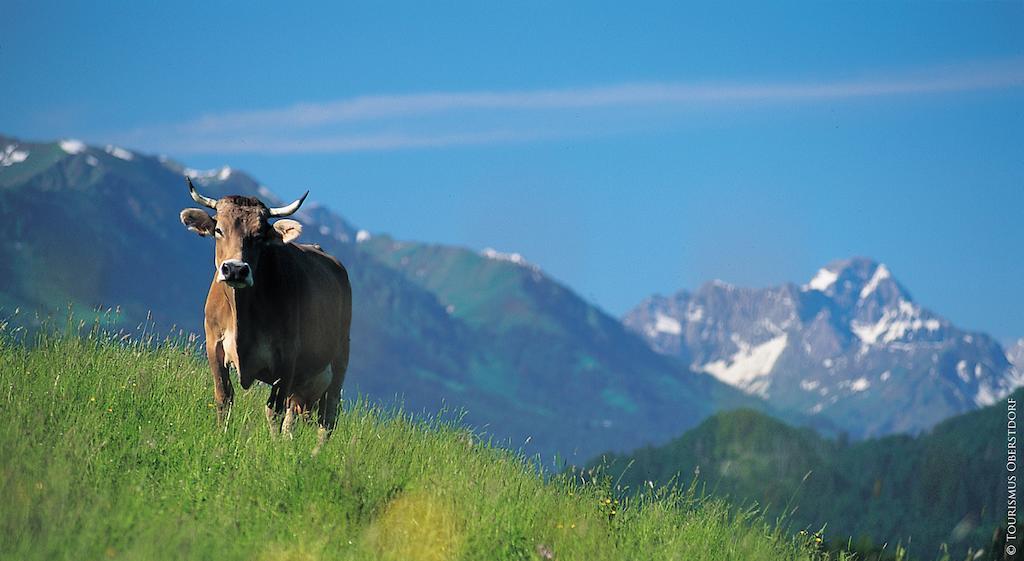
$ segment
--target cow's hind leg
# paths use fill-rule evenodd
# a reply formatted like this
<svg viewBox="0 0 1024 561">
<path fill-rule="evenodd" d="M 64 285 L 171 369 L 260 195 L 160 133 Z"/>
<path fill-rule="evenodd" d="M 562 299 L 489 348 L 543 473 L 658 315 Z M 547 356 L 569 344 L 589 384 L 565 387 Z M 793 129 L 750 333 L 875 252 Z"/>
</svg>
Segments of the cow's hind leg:
<svg viewBox="0 0 1024 561">
<path fill-rule="evenodd" d="M 319 401 L 318 414 L 319 427 L 318 436 L 318 442 L 312 453 L 316 454 L 326 441 L 337 424 L 342 394 L 342 387 L 347 370 L 349 355 L 349 343 L 346 338 L 338 355 L 331 363 L 332 379 L 328 389 Z"/>
<path fill-rule="evenodd" d="M 284 412 L 284 403 L 285 405 L 284 392 L 279 383 L 272 385 L 266 408 L 266 415 L 271 436 L 275 437 L 282 431 L 282 415 Z"/>
</svg>

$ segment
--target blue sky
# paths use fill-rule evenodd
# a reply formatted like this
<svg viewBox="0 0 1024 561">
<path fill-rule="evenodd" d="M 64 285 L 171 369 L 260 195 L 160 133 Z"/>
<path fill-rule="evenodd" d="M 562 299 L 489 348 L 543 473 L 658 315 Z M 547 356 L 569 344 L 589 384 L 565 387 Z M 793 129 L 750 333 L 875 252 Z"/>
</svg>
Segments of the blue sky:
<svg viewBox="0 0 1024 561">
<path fill-rule="evenodd" d="M 405 238 L 519 252 L 615 315 L 652 293 L 694 288 L 715 277 L 747 287 L 806 281 L 829 260 L 862 254 L 885 261 L 919 301 L 966 327 L 988 331 L 1002 338 L 1024 336 L 1022 209 L 1024 205 L 1024 5 L 1019 2 L 840 2 L 735 4 L 629 3 L 358 3 L 251 10 L 224 4 L 85 4 L 5 1 L 0 9 L 0 132 L 37 140 L 70 137 L 169 155 L 195 168 L 229 165 L 246 170 L 285 197 L 307 190 L 360 227 Z"/>
</svg>

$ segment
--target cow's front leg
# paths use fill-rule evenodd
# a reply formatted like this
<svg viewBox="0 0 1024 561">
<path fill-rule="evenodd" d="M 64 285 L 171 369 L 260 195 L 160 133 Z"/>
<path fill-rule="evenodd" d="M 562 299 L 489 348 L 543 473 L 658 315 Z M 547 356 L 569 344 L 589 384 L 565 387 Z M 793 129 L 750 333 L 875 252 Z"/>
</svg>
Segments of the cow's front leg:
<svg viewBox="0 0 1024 561">
<path fill-rule="evenodd" d="M 214 397 L 218 420 L 221 425 L 227 419 L 233 400 L 233 388 L 229 376 L 229 372 L 224 362 L 224 352 L 222 343 L 208 338 L 206 347 L 208 360 L 214 384 Z"/>
<path fill-rule="evenodd" d="M 292 440 L 294 427 L 298 417 L 297 412 L 298 407 L 293 399 L 289 398 L 285 400 L 286 402 L 286 409 L 282 425 L 282 435 Z"/>
<path fill-rule="evenodd" d="M 270 433 L 272 437 L 276 437 L 281 432 L 282 426 L 282 419 L 284 411 L 284 401 L 283 391 L 279 383 L 272 386 L 270 392 L 270 396 L 267 401 L 266 412 Z"/>
</svg>

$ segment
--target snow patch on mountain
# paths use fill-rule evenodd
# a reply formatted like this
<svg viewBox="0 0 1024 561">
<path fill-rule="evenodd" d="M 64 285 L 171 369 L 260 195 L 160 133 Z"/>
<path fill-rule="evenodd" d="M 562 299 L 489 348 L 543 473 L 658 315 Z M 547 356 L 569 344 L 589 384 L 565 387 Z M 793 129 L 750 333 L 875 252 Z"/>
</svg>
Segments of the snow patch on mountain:
<svg viewBox="0 0 1024 561">
<path fill-rule="evenodd" d="M 480 253 L 480 255 L 488 259 L 513 263 L 520 266 L 530 268 L 536 272 L 539 271 L 538 267 L 530 263 L 519 253 L 507 253 L 501 252 L 489 247 L 486 247 Z"/>
<path fill-rule="evenodd" d="M 228 179 L 231 175 L 233 170 L 228 166 L 223 166 L 219 168 L 205 170 L 201 170 L 193 168 L 185 168 L 182 172 L 187 176 L 201 182 L 213 179 L 224 181 Z"/>
<path fill-rule="evenodd" d="M 1019 371 L 1024 372 L 1024 338 L 1022 338 L 1007 347 L 1006 354 L 1007 360 Z"/>
<path fill-rule="evenodd" d="M 728 359 L 722 359 L 710 362 L 701 366 L 700 370 L 709 373 L 724 382 L 761 396 L 767 396 L 768 381 L 763 379 L 771 373 L 776 362 L 788 345 L 788 334 L 783 334 L 753 347 L 745 342 L 737 340 L 738 351 Z"/>
<path fill-rule="evenodd" d="M 870 388 L 871 384 L 869 380 L 865 377 L 861 377 L 856 379 L 849 383 L 849 388 L 854 392 L 862 392 Z"/>
<path fill-rule="evenodd" d="M 887 308 L 883 313 L 882 317 L 873 323 L 865 323 L 854 320 L 851 324 L 851 331 L 866 345 L 874 345 L 878 343 L 890 343 L 902 340 L 907 334 L 923 330 L 933 332 L 941 329 L 941 324 L 937 319 L 931 318 L 923 319 L 920 308 L 905 300 L 900 300 L 896 308 Z"/>
<path fill-rule="evenodd" d="M 979 385 L 977 393 L 974 399 L 975 403 L 980 407 L 982 407 L 994 404 L 999 398 L 999 394 L 987 383 L 983 383 Z"/>
<path fill-rule="evenodd" d="M 959 378 L 965 382 L 970 382 L 970 375 L 966 360 L 961 360 L 957 362 L 955 369 Z"/>
<path fill-rule="evenodd" d="M 489 259 L 511 262 L 517 264 L 524 264 L 526 262 L 522 255 L 518 253 L 504 253 L 489 247 L 481 250 L 481 255 Z"/>
<path fill-rule="evenodd" d="M 134 159 L 134 154 L 127 150 L 116 146 L 110 145 L 105 146 L 105 152 L 111 155 L 116 158 L 127 161 L 130 161 Z"/>
<path fill-rule="evenodd" d="M 802 287 L 804 291 L 811 290 L 816 290 L 821 292 L 825 292 L 835 283 L 838 278 L 838 273 L 825 268 L 821 268 L 810 282 Z"/>
<path fill-rule="evenodd" d="M 64 139 L 59 142 L 60 148 L 65 152 L 72 155 L 78 154 L 85 151 L 87 147 L 85 143 L 76 139 Z"/>
<path fill-rule="evenodd" d="M 356 243 L 362 243 L 371 239 L 372 235 L 366 230 L 359 230 L 356 235 Z"/>
<path fill-rule="evenodd" d="M 877 289 L 880 282 L 891 277 L 891 275 L 886 265 L 880 264 L 876 269 L 868 283 L 863 287 L 859 295 L 862 300 L 866 298 Z"/>
<path fill-rule="evenodd" d="M 28 157 L 30 153 L 26 150 L 18 150 L 18 145 L 13 144 L 6 146 L 0 154 L 0 167 L 7 167 L 25 161 Z"/>
<path fill-rule="evenodd" d="M 682 327 L 680 322 L 676 319 L 662 313 L 658 313 L 656 317 L 656 322 L 651 328 L 656 333 L 662 333 L 674 335 L 678 335 L 682 333 Z"/>
</svg>

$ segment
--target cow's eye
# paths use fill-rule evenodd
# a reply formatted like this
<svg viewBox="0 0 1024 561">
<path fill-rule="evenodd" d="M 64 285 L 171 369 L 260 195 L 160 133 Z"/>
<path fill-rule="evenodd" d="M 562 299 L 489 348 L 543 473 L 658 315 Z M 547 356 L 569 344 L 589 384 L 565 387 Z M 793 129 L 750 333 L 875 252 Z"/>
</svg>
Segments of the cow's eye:
<svg viewBox="0 0 1024 561">
<path fill-rule="evenodd" d="M 221 237 L 223 234 L 222 230 L 218 227 L 214 229 L 214 232 L 216 237 Z"/>
</svg>

